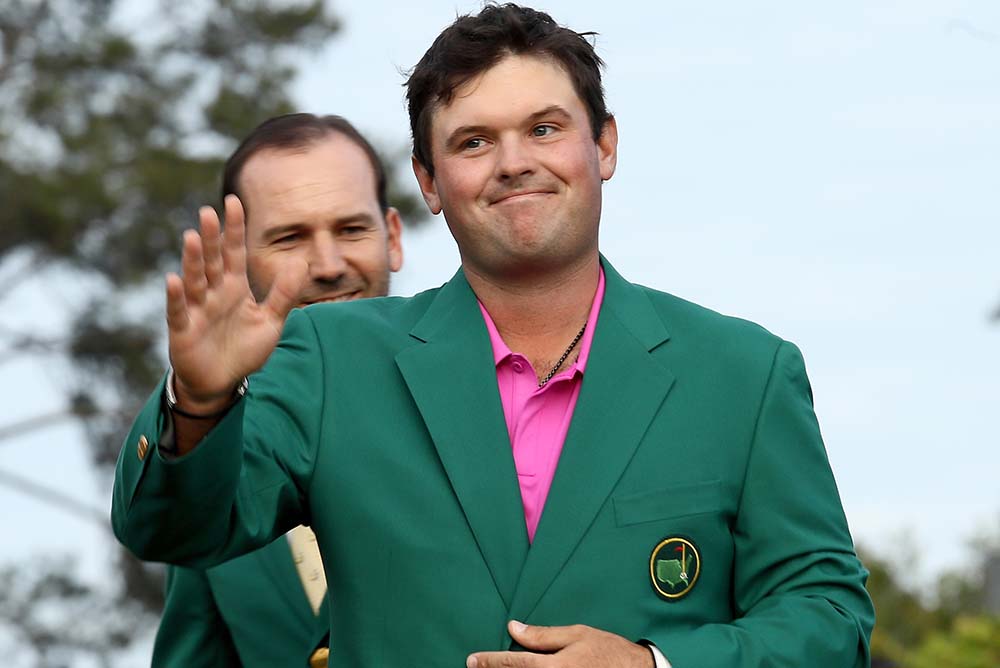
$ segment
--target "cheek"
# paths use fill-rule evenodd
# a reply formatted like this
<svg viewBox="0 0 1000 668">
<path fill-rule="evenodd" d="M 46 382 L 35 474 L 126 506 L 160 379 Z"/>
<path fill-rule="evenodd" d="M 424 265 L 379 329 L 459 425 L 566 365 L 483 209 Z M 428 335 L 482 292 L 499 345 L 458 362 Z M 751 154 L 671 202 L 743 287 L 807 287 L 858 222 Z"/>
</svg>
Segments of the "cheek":
<svg viewBox="0 0 1000 668">
<path fill-rule="evenodd" d="M 349 244 L 342 244 L 340 252 L 345 261 L 361 274 L 375 273 L 385 271 L 388 263 L 388 249 L 385 238 L 374 238 L 354 241 Z"/>
<path fill-rule="evenodd" d="M 564 153 L 559 156 L 559 163 L 562 167 L 563 176 L 567 180 L 573 182 L 596 180 L 600 181 L 600 164 L 592 147 L 577 145 L 567 146 Z"/>
<path fill-rule="evenodd" d="M 439 170 L 438 175 L 438 192 L 442 202 L 453 207 L 460 207 L 467 206 L 474 202 L 482 190 L 488 177 L 483 175 L 483 166 L 477 161 L 469 161 L 466 165 L 449 169 L 443 173 Z"/>
</svg>

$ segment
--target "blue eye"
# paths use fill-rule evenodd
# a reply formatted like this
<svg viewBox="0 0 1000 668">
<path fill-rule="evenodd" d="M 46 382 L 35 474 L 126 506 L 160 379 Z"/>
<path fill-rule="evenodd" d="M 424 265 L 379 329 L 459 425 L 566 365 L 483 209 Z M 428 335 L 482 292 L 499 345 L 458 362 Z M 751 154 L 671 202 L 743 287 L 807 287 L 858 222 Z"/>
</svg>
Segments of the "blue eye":
<svg viewBox="0 0 1000 668">
<path fill-rule="evenodd" d="M 546 125 L 542 124 L 544 125 L 539 125 L 532 128 L 532 135 L 539 137 L 546 136 L 550 134 L 555 131 L 554 127 L 550 125 Z"/>
</svg>

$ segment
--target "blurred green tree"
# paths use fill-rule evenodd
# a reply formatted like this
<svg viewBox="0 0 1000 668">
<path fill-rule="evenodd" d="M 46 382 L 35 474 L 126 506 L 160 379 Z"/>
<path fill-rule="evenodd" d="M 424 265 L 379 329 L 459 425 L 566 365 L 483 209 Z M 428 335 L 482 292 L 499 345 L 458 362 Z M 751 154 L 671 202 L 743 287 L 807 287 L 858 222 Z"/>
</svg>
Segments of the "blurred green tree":
<svg viewBox="0 0 1000 668">
<path fill-rule="evenodd" d="M 243 136 L 265 118 L 295 110 L 289 89 L 304 55 L 317 52 L 341 27 L 324 0 L 150 0 L 140 3 L 117 0 L 5 0 L 0 6 L 0 306 L 25 284 L 59 280 L 80 286 L 84 298 L 52 308 L 54 328 L 40 325 L 46 304 L 4 319 L 0 327 L 0 364 L 27 356 L 56 363 L 66 372 L 64 410 L 36 416 L 9 416 L 10 424 L 0 423 L 1 438 L 62 418 L 82 419 L 94 461 L 109 473 L 130 421 L 162 372 L 162 273 L 176 266 L 181 231 L 195 223 L 197 206 L 217 201 L 222 162 Z M 126 576 L 124 598 L 154 612 L 162 603 L 159 573 L 122 553 L 118 569 Z M 389 173 L 392 201 L 410 222 L 421 219 L 423 204 Z"/>
<path fill-rule="evenodd" d="M 876 625 L 872 635 L 871 646 L 873 666 L 903 666 L 910 651 L 917 646 L 933 631 L 950 623 L 950 617 L 943 615 L 922 597 L 905 585 L 902 570 L 912 558 L 905 557 L 889 560 L 859 548 L 859 555 L 870 572 L 867 588 L 876 606 Z"/>
<path fill-rule="evenodd" d="M 933 632 L 908 659 L 906 664 L 908 668 L 995 668 L 1000 665 L 1000 617 L 980 616 L 959 616 L 950 628 Z"/>
<path fill-rule="evenodd" d="M 997 668 L 1000 664 L 996 653 L 1000 648 L 999 618 L 987 612 L 984 591 L 985 564 L 991 555 L 1000 554 L 1000 535 L 996 531 L 982 530 L 968 542 L 970 562 L 938 574 L 928 582 L 913 579 L 918 560 L 914 549 L 901 539 L 894 557 L 885 559 L 859 546 L 859 555 L 870 572 L 867 587 L 876 607 L 876 625 L 872 637 L 872 665 L 899 668 L 922 668 L 934 665 L 940 668 Z"/>
</svg>

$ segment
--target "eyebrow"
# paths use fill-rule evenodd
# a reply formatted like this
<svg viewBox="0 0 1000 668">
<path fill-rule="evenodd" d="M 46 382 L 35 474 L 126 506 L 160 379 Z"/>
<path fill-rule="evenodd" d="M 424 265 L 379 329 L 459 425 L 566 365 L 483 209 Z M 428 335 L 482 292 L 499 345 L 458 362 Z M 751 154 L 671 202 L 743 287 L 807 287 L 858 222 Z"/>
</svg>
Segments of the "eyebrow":
<svg viewBox="0 0 1000 668">
<path fill-rule="evenodd" d="M 263 235 L 264 240 L 269 241 L 289 233 L 299 231 L 305 228 L 311 227 L 311 225 L 303 222 L 293 222 L 273 227 L 267 230 Z M 362 223 L 374 225 L 376 221 L 370 214 L 363 212 L 359 212 L 341 217 L 334 218 L 333 223 L 338 227 L 355 223 Z"/>
<path fill-rule="evenodd" d="M 545 117 L 558 116 L 564 119 L 570 119 L 572 115 L 562 107 L 558 105 L 550 105 L 550 106 L 532 114 L 527 119 L 532 122 L 539 120 Z"/>
<path fill-rule="evenodd" d="M 546 117 L 558 116 L 562 119 L 570 119 L 571 115 L 564 108 L 559 105 L 551 105 L 529 115 L 526 120 L 528 124 L 532 124 Z M 451 147 L 458 143 L 460 137 L 487 132 L 490 128 L 484 125 L 465 125 L 455 129 L 447 138 L 445 145 Z"/>
</svg>

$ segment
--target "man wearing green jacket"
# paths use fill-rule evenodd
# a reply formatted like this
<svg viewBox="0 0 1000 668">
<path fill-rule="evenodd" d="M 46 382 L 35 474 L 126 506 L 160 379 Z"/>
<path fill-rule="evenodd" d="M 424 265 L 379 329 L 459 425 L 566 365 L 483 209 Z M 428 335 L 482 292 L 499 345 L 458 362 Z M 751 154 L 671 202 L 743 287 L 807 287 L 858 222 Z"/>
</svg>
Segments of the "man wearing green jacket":
<svg viewBox="0 0 1000 668">
<path fill-rule="evenodd" d="M 260 545 L 300 521 L 314 526 L 330 581 L 331 663 L 336 666 L 735 668 L 771 666 L 866 667 L 873 612 L 817 425 L 801 356 L 794 346 L 758 327 L 624 280 L 598 251 L 602 182 L 614 176 L 617 158 L 617 124 L 604 105 L 599 59 L 584 36 L 557 25 L 547 14 L 514 5 L 487 6 L 478 15 L 460 17 L 438 37 L 413 71 L 407 84 L 416 176 L 430 210 L 443 213 L 460 251 L 462 267 L 445 286 L 405 299 L 379 299 L 306 308 L 285 319 L 306 267 L 290 262 L 264 301 L 254 301 L 245 285 L 240 201 L 228 198 L 226 238 L 211 214 L 184 237 L 183 277 L 167 277 L 167 314 L 173 369 L 138 417 L 118 463 L 113 518 L 118 538 L 143 557 L 206 565 Z"/>
<path fill-rule="evenodd" d="M 369 143 L 344 118 L 299 113 L 273 118 L 254 128 L 228 160 L 224 168 L 222 195 L 238 194 L 248 207 L 247 274 L 252 292 L 262 299 L 289 257 L 300 258 L 309 266 L 309 279 L 297 297 L 299 303 L 386 296 L 390 273 L 399 269 L 402 261 L 400 216 L 387 202 L 385 168 Z M 168 569 L 166 602 L 153 653 L 152 668 L 272 668 L 276 666 L 303 666 L 329 627 L 325 578 L 312 531 L 302 525 L 265 547 L 204 571 L 177 567 Z"/>
</svg>

